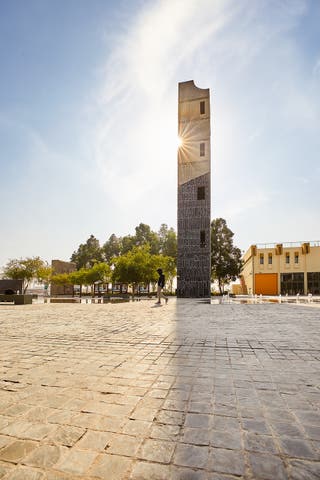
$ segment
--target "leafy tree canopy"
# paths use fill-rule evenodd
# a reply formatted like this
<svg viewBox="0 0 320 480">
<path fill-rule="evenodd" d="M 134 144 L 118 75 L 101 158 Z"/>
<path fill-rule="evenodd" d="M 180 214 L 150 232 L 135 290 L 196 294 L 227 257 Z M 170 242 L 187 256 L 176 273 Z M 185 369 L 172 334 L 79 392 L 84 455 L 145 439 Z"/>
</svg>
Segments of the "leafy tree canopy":
<svg viewBox="0 0 320 480">
<path fill-rule="evenodd" d="M 135 237 L 131 235 L 127 235 L 121 238 L 121 246 L 120 255 L 128 253 L 128 252 L 134 248 L 135 244 Z"/>
<path fill-rule="evenodd" d="M 90 269 L 86 271 L 86 280 L 89 284 L 93 285 L 95 282 L 99 282 L 108 283 L 111 279 L 111 269 L 109 265 L 105 263 L 97 263 Z"/>
<path fill-rule="evenodd" d="M 61 285 L 65 285 L 72 284 L 72 282 L 70 276 L 72 274 L 66 273 L 58 273 L 60 274 L 55 274 L 53 275 L 51 280 L 52 284 Z"/>
<path fill-rule="evenodd" d="M 121 237 L 118 237 L 114 234 L 112 234 L 102 247 L 102 251 L 105 259 L 109 263 L 113 257 L 116 257 L 120 255 L 121 251 L 122 244 L 122 240 Z"/>
<path fill-rule="evenodd" d="M 154 255 L 159 253 L 160 247 L 159 237 L 158 237 L 157 233 L 152 231 L 149 225 L 143 224 L 145 223 L 141 223 L 136 227 L 135 228 L 135 245 L 137 246 L 141 246 L 149 244 L 150 246 L 150 253 Z"/>
<path fill-rule="evenodd" d="M 46 265 L 47 266 L 40 267 L 37 272 L 37 277 L 39 281 L 41 281 L 47 285 L 49 285 L 52 277 L 52 272 L 53 274 L 52 268 Z"/>
<path fill-rule="evenodd" d="M 173 281 L 177 274 L 176 261 L 176 259 L 171 256 L 163 256 L 165 255 L 159 257 L 162 259 L 162 260 L 160 268 L 162 268 L 165 274 L 166 280 L 169 284 L 169 288 L 172 293 L 173 287 Z"/>
<path fill-rule="evenodd" d="M 114 258 L 126 254 L 137 247 L 148 246 L 150 254 L 155 255 L 161 254 L 165 256 L 169 256 L 176 259 L 177 255 L 177 236 L 174 229 L 169 227 L 165 224 L 161 225 L 159 232 L 153 231 L 148 224 L 140 223 L 135 229 L 135 235 L 130 234 L 122 237 L 118 237 L 113 233 L 101 248 L 99 242 L 92 234 L 85 244 L 81 244 L 76 251 L 74 251 L 71 257 L 71 261 L 75 262 L 78 270 L 82 268 L 90 268 L 96 263 L 103 261 L 111 264 Z"/>
<path fill-rule="evenodd" d="M 177 257 L 177 235 L 174 229 L 172 228 L 168 228 L 167 224 L 162 224 L 160 227 L 158 234 L 160 247 L 160 251 L 163 255 L 173 257 L 175 260 Z"/>
<path fill-rule="evenodd" d="M 59 285 L 80 285 L 80 290 L 83 285 L 91 285 L 93 286 L 95 282 L 109 283 L 111 279 L 111 269 L 109 265 L 103 262 L 97 263 L 92 267 L 87 269 L 83 268 L 73 272 L 67 273 L 63 273 L 52 276 L 52 283 Z M 94 288 L 91 289 L 94 291 Z"/>
<path fill-rule="evenodd" d="M 152 231 L 149 225 L 141 223 L 135 228 L 135 235 L 128 235 L 121 238 L 120 254 L 126 254 L 135 247 L 149 245 L 151 254 L 158 254 L 160 249 L 160 243 L 158 235 L 156 232 Z"/>
<path fill-rule="evenodd" d="M 217 218 L 211 222 L 211 264 L 212 280 L 217 280 L 218 282 L 220 293 L 223 294 L 225 285 L 235 280 L 239 276 L 242 264 L 241 257 L 241 250 L 233 245 L 233 238 L 234 234 L 227 226 L 226 220 L 222 218 Z"/>
<path fill-rule="evenodd" d="M 145 284 L 156 281 L 158 277 L 157 270 L 159 268 L 165 269 L 167 258 L 161 255 L 155 255 L 150 252 L 151 249 L 149 245 L 134 247 L 134 248 L 125 254 L 113 259 L 115 267 L 113 273 L 113 279 L 118 282 L 132 285 L 141 284 Z"/>
<path fill-rule="evenodd" d="M 91 267 L 96 263 L 103 262 L 103 255 L 102 250 L 100 246 L 99 240 L 94 237 L 92 234 L 88 239 L 85 244 L 80 244 L 80 245 L 77 251 L 73 252 L 71 259 L 72 262 L 75 262 L 77 269 L 83 268 L 87 268 Z"/>
<path fill-rule="evenodd" d="M 29 283 L 32 279 L 43 280 L 50 278 L 51 274 L 51 268 L 38 256 L 34 257 L 28 257 L 24 259 L 12 259 L 8 262 L 4 268 L 3 273 L 6 278 L 23 280 L 24 286 L 24 293 L 26 293 Z"/>
<path fill-rule="evenodd" d="M 67 279 L 68 277 L 68 281 L 67 283 L 74 285 L 80 285 L 80 286 L 84 285 L 88 285 L 91 283 L 88 277 L 89 277 L 88 273 L 91 269 L 80 268 L 79 270 L 69 273 Z"/>
</svg>

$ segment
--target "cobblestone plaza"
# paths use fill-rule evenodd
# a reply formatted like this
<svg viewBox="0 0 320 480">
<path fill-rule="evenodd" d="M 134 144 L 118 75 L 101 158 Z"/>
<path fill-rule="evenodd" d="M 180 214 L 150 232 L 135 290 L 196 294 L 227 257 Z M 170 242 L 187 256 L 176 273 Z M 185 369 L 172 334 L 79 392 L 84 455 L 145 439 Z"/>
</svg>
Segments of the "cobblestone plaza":
<svg viewBox="0 0 320 480">
<path fill-rule="evenodd" d="M 28 306 L 0 306 L 0 478 L 4 480 L 73 480 L 86 479 L 123 480 L 229 480 L 233 479 L 294 480 L 315 480 L 320 478 L 320 448 L 319 333 L 320 309 L 309 306 L 282 304 L 251 305 L 229 304 L 215 305 L 187 299 L 170 299 L 167 306 L 156 307 L 151 300 L 118 304 L 36 304 Z"/>
</svg>

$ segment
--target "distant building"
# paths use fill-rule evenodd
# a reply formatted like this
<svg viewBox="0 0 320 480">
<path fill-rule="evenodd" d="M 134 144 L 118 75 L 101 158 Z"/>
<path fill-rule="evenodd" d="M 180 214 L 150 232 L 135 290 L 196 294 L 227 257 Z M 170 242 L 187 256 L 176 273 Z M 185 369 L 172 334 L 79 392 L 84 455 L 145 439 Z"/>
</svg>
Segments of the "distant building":
<svg viewBox="0 0 320 480">
<path fill-rule="evenodd" d="M 211 256 L 210 233 L 210 160 L 211 156 L 210 147 L 210 94 L 209 89 L 201 89 L 195 86 L 193 81 L 179 83 L 178 126 L 178 131 L 181 143 L 178 153 L 178 236 L 177 277 L 177 297 L 211 297 Z"/>
<path fill-rule="evenodd" d="M 244 263 L 240 277 L 243 293 L 248 294 L 277 295 L 286 295 L 307 294 L 320 295 L 320 241 L 310 242 L 296 242 L 279 244 L 257 245 L 252 245 L 243 256 Z"/>
<path fill-rule="evenodd" d="M 70 273 L 76 271 L 76 264 L 72 262 L 67 262 L 59 260 L 52 260 L 51 266 L 54 274 Z M 61 285 L 56 285 L 52 283 L 50 292 L 51 296 L 66 295 L 74 295 L 74 289 L 73 285 L 69 284 Z"/>
</svg>

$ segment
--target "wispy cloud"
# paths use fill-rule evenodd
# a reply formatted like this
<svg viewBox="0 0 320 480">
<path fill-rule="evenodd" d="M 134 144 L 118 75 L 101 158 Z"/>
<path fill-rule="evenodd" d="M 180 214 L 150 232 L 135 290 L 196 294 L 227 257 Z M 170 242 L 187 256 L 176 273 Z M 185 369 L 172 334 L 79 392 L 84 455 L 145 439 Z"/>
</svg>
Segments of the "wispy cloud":
<svg viewBox="0 0 320 480">
<path fill-rule="evenodd" d="M 177 107 L 177 79 L 186 80 L 191 79 L 178 72 L 181 68 L 193 76 L 195 70 L 191 67 L 194 56 L 209 39 L 230 21 L 232 13 L 226 13 L 229 2 L 211 2 L 203 1 L 202 5 L 189 1 L 162 1 L 148 6 L 130 23 L 127 32 L 115 40 L 118 46 L 107 61 L 105 72 L 104 87 L 97 99 L 97 105 L 101 115 L 95 134 L 95 153 L 102 179 L 110 196 L 117 198 L 119 206 L 127 206 L 127 197 L 136 202 L 161 184 L 170 182 L 175 186 L 176 165 Z M 208 18 L 206 11 L 208 7 L 212 15 Z M 127 194 L 122 196 L 118 195 L 119 190 Z"/>
<path fill-rule="evenodd" d="M 272 186 L 265 185 L 264 191 L 248 197 L 245 193 L 251 182 L 256 182 L 255 165 L 259 162 L 266 173 L 265 182 L 272 176 L 272 165 L 276 166 L 289 152 L 290 145 L 281 145 L 281 131 L 314 128 L 320 115 L 311 81 L 306 78 L 300 54 L 288 33 L 296 28 L 306 12 L 308 2 L 302 0 L 269 2 L 234 1 L 190 0 L 164 0 L 144 4 L 144 8 L 126 22 L 127 28 L 120 34 L 110 32 L 110 41 L 117 45 L 107 59 L 103 75 L 102 85 L 96 96 L 96 122 L 93 134 L 93 141 L 98 180 L 117 209 L 123 211 L 128 208 L 128 199 L 133 210 L 138 209 L 141 202 L 152 201 L 154 217 L 159 218 L 162 208 L 171 211 L 170 217 L 175 222 L 176 183 L 177 82 L 192 79 L 201 87 L 210 87 L 212 96 L 213 170 L 213 205 L 224 204 L 224 197 L 233 187 L 231 178 L 237 177 L 238 185 L 233 191 L 237 198 L 237 208 L 226 208 L 226 214 L 233 216 L 252 209 L 254 204 L 269 204 L 272 197 Z M 165 190 L 163 204 L 158 208 L 154 193 L 160 188 Z"/>
</svg>

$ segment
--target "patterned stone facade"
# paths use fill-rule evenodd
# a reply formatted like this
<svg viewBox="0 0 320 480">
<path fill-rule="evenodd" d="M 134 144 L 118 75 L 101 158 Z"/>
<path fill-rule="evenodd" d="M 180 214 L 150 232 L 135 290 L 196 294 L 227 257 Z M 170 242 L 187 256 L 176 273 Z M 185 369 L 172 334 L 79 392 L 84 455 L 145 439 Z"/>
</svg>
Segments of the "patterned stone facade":
<svg viewBox="0 0 320 480">
<path fill-rule="evenodd" d="M 192 81 L 179 83 L 179 135 L 182 142 L 178 152 L 178 245 L 177 276 L 177 297 L 192 298 L 211 297 L 211 260 L 210 227 L 211 214 L 210 209 L 211 198 L 210 177 L 210 104 L 209 89 L 198 89 Z"/>
</svg>

